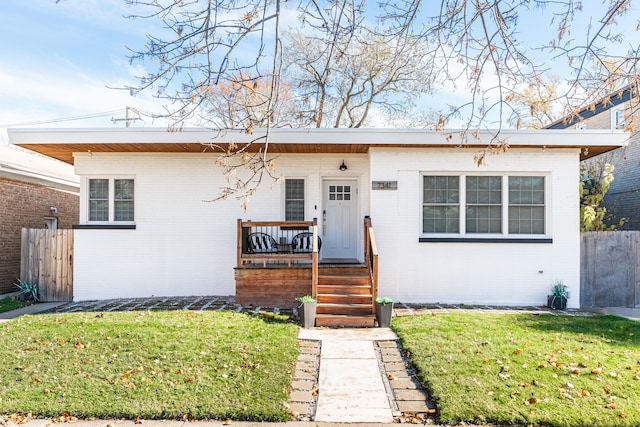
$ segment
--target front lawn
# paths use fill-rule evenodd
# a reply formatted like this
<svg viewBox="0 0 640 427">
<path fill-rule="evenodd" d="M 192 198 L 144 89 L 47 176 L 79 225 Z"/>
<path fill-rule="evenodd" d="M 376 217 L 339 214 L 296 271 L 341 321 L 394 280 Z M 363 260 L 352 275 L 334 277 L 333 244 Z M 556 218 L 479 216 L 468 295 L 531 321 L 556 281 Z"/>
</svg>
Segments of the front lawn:
<svg viewBox="0 0 640 427">
<path fill-rule="evenodd" d="M 13 297 L 7 297 L 0 299 L 0 313 L 11 311 L 17 309 L 30 305 L 30 302 L 23 301 L 18 298 Z"/>
<path fill-rule="evenodd" d="M 640 324 L 611 316 L 580 317 L 568 316 L 474 313 L 448 313 L 436 315 L 394 318 L 393 326 L 418 373 L 421 382 L 438 406 L 439 422 L 449 424 L 468 423 L 525 424 L 559 426 L 640 426 Z"/>
<path fill-rule="evenodd" d="M 80 418 L 213 419 L 228 419 L 258 421 L 283 421 L 288 419 L 284 404 L 298 353 L 297 338 L 298 327 L 284 315 L 269 319 L 240 313 L 176 311 L 168 312 L 84 313 L 76 314 L 26 316 L 0 325 L 0 414 L 30 413 L 38 417 L 58 417 L 64 414 Z"/>
</svg>

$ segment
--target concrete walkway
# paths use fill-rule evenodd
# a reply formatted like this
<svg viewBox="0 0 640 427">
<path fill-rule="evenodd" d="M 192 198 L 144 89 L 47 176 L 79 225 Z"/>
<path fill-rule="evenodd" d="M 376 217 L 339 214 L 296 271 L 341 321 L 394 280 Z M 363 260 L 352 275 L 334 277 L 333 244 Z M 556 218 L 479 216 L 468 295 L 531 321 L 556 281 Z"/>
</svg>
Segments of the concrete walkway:
<svg viewBox="0 0 640 427">
<path fill-rule="evenodd" d="M 374 347 L 374 341 L 396 340 L 397 336 L 389 329 L 385 328 L 375 329 L 301 329 L 299 335 L 300 339 L 321 341 L 320 369 L 318 381 L 318 397 L 315 418 L 315 422 L 346 423 L 360 422 L 365 423 L 393 423 L 393 412 L 387 391 L 383 382 L 378 359 Z"/>
<path fill-rule="evenodd" d="M 605 307 L 603 308 L 598 308 L 588 309 L 591 311 L 598 314 L 609 315 L 614 315 L 636 321 L 640 321 L 640 308 L 611 307 Z"/>
<path fill-rule="evenodd" d="M 27 306 L 19 309 L 6 312 L 0 314 L 0 322 L 4 322 L 24 315 L 28 315 L 41 313 L 50 310 L 54 309 L 62 305 L 67 304 L 66 302 L 53 302 L 49 303 L 39 303 Z"/>
</svg>

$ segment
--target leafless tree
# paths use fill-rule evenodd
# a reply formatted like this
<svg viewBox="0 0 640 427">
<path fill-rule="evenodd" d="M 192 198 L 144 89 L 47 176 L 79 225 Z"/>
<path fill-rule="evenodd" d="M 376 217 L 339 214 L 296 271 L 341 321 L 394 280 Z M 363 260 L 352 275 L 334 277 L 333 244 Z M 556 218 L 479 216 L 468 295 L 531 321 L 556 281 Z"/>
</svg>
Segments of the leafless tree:
<svg viewBox="0 0 640 427">
<path fill-rule="evenodd" d="M 515 103 L 515 97 L 534 82 L 543 82 L 550 63 L 563 64 L 570 70 L 555 98 L 564 103 L 564 113 L 574 111 L 602 97 L 604 92 L 622 84 L 638 89 L 640 47 L 638 18 L 632 18 L 631 0 L 606 0 L 586 3 L 576 0 L 442 0 L 438 2 L 424 2 L 420 0 L 391 0 L 382 3 L 353 0 L 283 2 L 279 0 L 126 0 L 132 5 L 132 17 L 159 20 L 158 34 L 149 35 L 146 47 L 132 51 L 131 59 L 148 67 L 148 74 L 140 77 L 140 85 L 130 88 L 132 93 L 150 89 L 166 100 L 167 116 L 174 118 L 177 127 L 192 119 L 209 120 L 212 109 L 211 88 L 237 85 L 239 76 L 246 76 L 268 89 L 249 102 L 257 102 L 262 112 L 259 116 L 247 114 L 241 119 L 218 123 L 226 128 L 253 129 L 257 123 L 267 129 L 257 175 L 252 180 L 230 186 L 226 195 L 243 192 L 267 175 L 276 180 L 267 154 L 269 131 L 280 117 L 277 113 L 283 75 L 283 51 L 291 48 L 293 42 L 312 46 L 318 59 L 312 79 L 293 83 L 294 96 L 308 96 L 299 112 L 303 119 L 313 117 L 309 112 L 312 106 L 324 116 L 315 118 L 315 125 L 326 123 L 324 115 L 331 114 L 331 125 L 361 127 L 372 96 L 360 98 L 353 95 L 366 86 L 367 75 L 375 70 L 362 62 L 364 48 L 376 50 L 378 40 L 389 44 L 397 62 L 406 64 L 411 57 L 404 48 L 414 44 L 429 47 L 430 69 L 428 78 L 418 77 L 416 81 L 430 84 L 464 87 L 468 90 L 468 100 L 441 114 L 435 128 L 443 131 L 456 119 L 462 126 L 464 135 L 474 136 L 481 127 L 496 128 L 494 140 L 477 158 L 480 163 L 487 152 L 505 150 L 509 143 L 501 140 L 499 130 L 506 125 L 517 126 L 522 113 Z M 524 21 L 533 17 L 544 32 L 549 31 L 548 41 L 537 46 L 531 44 L 522 30 Z M 338 79 L 337 73 L 347 86 L 342 100 L 327 92 Z M 282 37 L 284 26 L 302 27 L 294 39 Z M 224 157 L 251 151 L 249 147 L 235 147 L 235 151 L 225 150 Z M 389 107 L 395 101 L 390 97 L 384 100 Z M 355 91 L 349 90 L 349 75 Z M 243 167 L 241 158 L 233 167 Z M 381 74 L 390 73 L 383 65 Z M 366 90 L 376 92 L 371 84 Z"/>
<path fill-rule="evenodd" d="M 288 47 L 284 58 L 291 81 L 299 81 L 298 100 L 298 109 L 302 124 L 318 127 L 347 127 L 358 128 L 367 125 L 372 108 L 376 108 L 388 118 L 408 114 L 415 100 L 420 94 L 429 92 L 432 88 L 430 67 L 434 64 L 425 43 L 417 39 L 383 36 L 377 31 L 363 28 L 361 34 L 334 42 L 339 49 L 330 50 L 322 39 L 305 37 L 301 29 L 288 33 L 285 40 Z"/>
</svg>

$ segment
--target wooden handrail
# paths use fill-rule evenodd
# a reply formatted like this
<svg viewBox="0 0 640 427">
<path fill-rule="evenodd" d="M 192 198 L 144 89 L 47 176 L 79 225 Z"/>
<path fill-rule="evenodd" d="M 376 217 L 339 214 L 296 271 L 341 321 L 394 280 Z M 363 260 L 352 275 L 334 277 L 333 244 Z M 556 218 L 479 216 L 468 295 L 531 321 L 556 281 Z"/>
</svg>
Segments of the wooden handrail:
<svg viewBox="0 0 640 427">
<path fill-rule="evenodd" d="M 368 267 L 372 292 L 372 311 L 375 315 L 375 305 L 374 303 L 378 295 L 378 252 L 373 228 L 371 219 L 369 217 L 365 217 L 364 224 L 365 234 L 364 232 L 365 246 L 365 263 Z"/>
<path fill-rule="evenodd" d="M 242 221 L 242 226 L 245 227 L 308 227 L 313 226 L 314 222 L 312 221 Z"/>
<path fill-rule="evenodd" d="M 313 223 L 312 230 L 313 234 L 312 243 L 312 284 L 312 296 L 315 300 L 317 297 L 318 273 L 318 241 L 317 222 L 317 218 L 314 218 Z"/>
</svg>

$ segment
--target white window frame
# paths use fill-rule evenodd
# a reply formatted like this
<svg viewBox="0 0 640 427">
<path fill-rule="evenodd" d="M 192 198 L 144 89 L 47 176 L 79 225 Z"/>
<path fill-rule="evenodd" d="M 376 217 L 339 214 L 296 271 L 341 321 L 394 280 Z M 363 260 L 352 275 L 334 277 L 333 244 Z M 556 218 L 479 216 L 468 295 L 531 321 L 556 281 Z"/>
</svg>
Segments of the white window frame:
<svg viewBox="0 0 640 427">
<path fill-rule="evenodd" d="M 306 217 L 307 213 L 307 209 L 306 202 L 308 192 L 307 183 L 308 180 L 304 177 L 294 176 L 290 176 L 283 179 L 282 192 L 282 220 L 286 222 L 286 204 L 287 200 L 286 187 L 286 180 L 303 180 L 303 217 L 302 221 L 304 221 Z"/>
<path fill-rule="evenodd" d="M 625 113 L 624 107 L 619 107 L 611 110 L 611 129 L 613 130 L 624 129 Z"/>
<path fill-rule="evenodd" d="M 551 233 L 550 182 L 550 174 L 546 173 L 504 172 L 491 173 L 461 172 L 426 172 L 420 174 L 419 237 L 427 239 L 454 239 L 458 238 L 471 239 L 490 239 L 494 238 L 501 239 L 548 239 Z M 502 180 L 502 233 L 466 233 L 466 180 L 467 176 L 500 176 Z M 459 176 L 459 233 L 423 233 L 424 176 Z M 544 234 L 509 234 L 509 177 L 544 177 Z"/>
<path fill-rule="evenodd" d="M 135 225 L 136 211 L 137 201 L 136 180 L 134 176 L 127 175 L 125 176 L 114 176 L 89 176 L 84 178 L 83 186 L 84 190 L 83 204 L 84 224 L 99 225 L 115 224 L 122 225 Z M 134 212 L 134 221 L 115 221 L 115 180 L 133 180 L 134 186 L 134 194 L 133 198 Z M 108 180 L 108 221 L 94 221 L 90 220 L 90 180 L 99 180 L 101 179 Z"/>
</svg>

